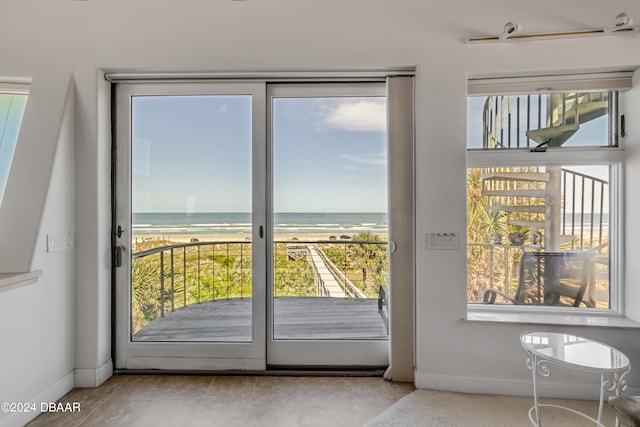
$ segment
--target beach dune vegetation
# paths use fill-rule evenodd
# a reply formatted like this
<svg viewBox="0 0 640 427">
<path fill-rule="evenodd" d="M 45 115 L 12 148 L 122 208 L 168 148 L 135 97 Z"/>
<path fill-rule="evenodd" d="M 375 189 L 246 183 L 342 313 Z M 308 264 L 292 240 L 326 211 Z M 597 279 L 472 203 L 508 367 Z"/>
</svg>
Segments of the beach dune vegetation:
<svg viewBox="0 0 640 427">
<path fill-rule="evenodd" d="M 181 243 L 164 240 L 148 240 L 135 249 L 156 252 L 132 259 L 131 313 L 133 334 L 164 314 L 191 304 L 222 299 L 252 297 L 252 257 L 251 242 L 197 242 Z M 363 232 L 346 241 L 321 242 L 316 245 L 368 298 L 377 298 L 380 285 L 388 284 L 388 267 L 387 244 L 380 236 L 369 232 Z M 317 278 L 310 257 L 291 258 L 287 255 L 287 242 L 275 242 L 273 256 L 273 292 L 275 297 L 316 297 L 321 295 Z"/>
</svg>

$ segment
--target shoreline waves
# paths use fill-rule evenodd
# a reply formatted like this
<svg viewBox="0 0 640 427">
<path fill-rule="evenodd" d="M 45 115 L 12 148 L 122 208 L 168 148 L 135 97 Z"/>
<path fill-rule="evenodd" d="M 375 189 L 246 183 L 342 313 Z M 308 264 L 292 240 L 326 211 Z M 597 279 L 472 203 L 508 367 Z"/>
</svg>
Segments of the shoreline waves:
<svg viewBox="0 0 640 427">
<path fill-rule="evenodd" d="M 181 240 L 204 237 L 208 240 L 214 240 L 234 238 L 244 240 L 252 234 L 251 213 L 134 213 L 132 217 L 133 237 L 141 240 L 155 238 L 162 235 L 166 239 Z M 368 232 L 375 235 L 386 235 L 388 230 L 386 213 L 367 213 L 275 213 L 273 220 L 273 232 L 277 239 L 284 239 L 304 236 L 307 240 L 313 237 L 328 238 L 334 235 L 338 240 L 342 236 L 354 236 L 363 232 Z"/>
</svg>

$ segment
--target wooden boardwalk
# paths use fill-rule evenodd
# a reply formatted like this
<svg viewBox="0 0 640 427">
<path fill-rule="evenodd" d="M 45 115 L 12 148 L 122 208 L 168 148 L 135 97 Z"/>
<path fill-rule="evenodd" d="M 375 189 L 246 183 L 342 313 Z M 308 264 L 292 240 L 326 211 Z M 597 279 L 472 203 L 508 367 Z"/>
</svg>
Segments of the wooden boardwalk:
<svg viewBox="0 0 640 427">
<path fill-rule="evenodd" d="M 310 254 L 312 262 L 321 282 L 329 297 L 335 297 L 342 298 L 346 297 L 344 289 L 338 282 L 333 274 L 325 262 L 318 249 L 315 245 L 306 245 Z"/>
<path fill-rule="evenodd" d="M 274 301 L 274 339 L 387 339 L 386 329 L 377 309 L 377 299 L 310 297 L 276 297 Z M 247 342 L 251 341 L 251 298 L 219 300 L 200 303 L 181 308 L 153 321 L 133 336 L 133 341 L 174 341 Z"/>
</svg>

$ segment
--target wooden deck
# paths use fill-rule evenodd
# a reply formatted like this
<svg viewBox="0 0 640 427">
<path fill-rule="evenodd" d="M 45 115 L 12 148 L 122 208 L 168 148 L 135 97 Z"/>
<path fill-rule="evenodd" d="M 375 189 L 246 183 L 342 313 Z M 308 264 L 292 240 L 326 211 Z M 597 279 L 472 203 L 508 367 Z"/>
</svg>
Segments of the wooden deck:
<svg viewBox="0 0 640 427">
<path fill-rule="evenodd" d="M 387 339 L 387 332 L 377 307 L 377 299 L 334 298 L 324 297 L 276 297 L 274 303 L 274 338 L 284 340 L 307 339 Z M 153 321 L 133 336 L 133 341 L 174 341 L 247 342 L 251 340 L 250 320 L 251 298 L 209 301 L 181 308 Z"/>
</svg>

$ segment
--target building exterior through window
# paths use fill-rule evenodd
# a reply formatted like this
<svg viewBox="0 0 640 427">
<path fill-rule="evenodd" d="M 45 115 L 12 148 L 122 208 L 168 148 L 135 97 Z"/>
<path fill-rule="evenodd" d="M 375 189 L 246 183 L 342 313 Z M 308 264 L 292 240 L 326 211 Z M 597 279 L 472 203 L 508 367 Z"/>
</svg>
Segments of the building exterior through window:
<svg viewBox="0 0 640 427">
<path fill-rule="evenodd" d="M 568 307 L 587 309 L 618 309 L 616 281 L 619 238 L 616 221 L 619 180 L 619 165 L 609 154 L 620 146 L 618 101 L 623 92 L 616 87 L 609 89 L 573 88 L 574 80 L 553 81 L 549 90 L 519 93 L 517 85 L 493 85 L 497 93 L 477 94 L 479 85 L 469 84 L 468 112 L 467 227 L 467 301 L 471 304 Z M 563 91 L 563 84 L 572 88 Z"/>
</svg>

